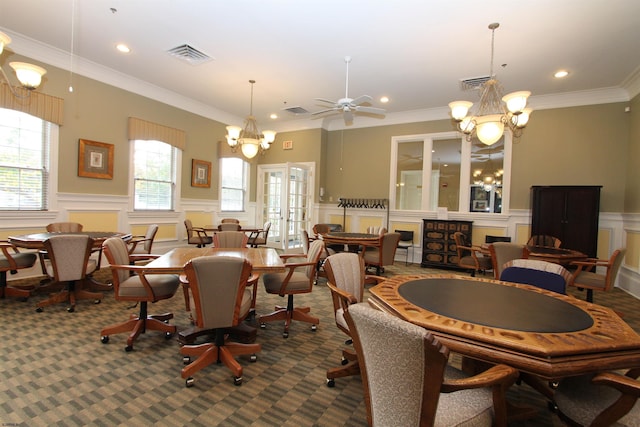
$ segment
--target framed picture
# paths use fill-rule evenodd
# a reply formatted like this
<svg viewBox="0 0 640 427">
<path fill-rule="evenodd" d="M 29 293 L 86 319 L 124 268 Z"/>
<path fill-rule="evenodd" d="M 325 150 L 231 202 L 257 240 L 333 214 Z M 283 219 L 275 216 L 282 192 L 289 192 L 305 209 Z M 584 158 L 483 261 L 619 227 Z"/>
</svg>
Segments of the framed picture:
<svg viewBox="0 0 640 427">
<path fill-rule="evenodd" d="M 486 199 L 481 199 L 483 200 L 474 200 L 473 207 L 472 211 L 477 212 L 483 212 L 487 210 L 488 204 Z"/>
<path fill-rule="evenodd" d="M 209 188 L 211 184 L 211 162 L 204 161 L 202 160 L 192 159 L 192 180 L 191 185 L 194 187 L 204 187 Z"/>
<path fill-rule="evenodd" d="M 104 179 L 113 179 L 114 144 L 111 144 L 81 139 L 80 138 L 79 143 L 78 172 L 78 176 L 84 177 Z"/>
</svg>

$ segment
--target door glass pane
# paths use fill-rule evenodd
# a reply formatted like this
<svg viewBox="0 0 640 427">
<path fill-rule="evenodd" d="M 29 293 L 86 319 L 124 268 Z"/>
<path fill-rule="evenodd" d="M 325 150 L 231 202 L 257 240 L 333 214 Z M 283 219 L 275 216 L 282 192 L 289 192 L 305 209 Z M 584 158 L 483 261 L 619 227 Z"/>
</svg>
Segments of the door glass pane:
<svg viewBox="0 0 640 427">
<path fill-rule="evenodd" d="M 286 248 L 293 248 L 301 246 L 301 230 L 306 226 L 308 206 L 308 170 L 298 167 L 291 167 L 289 170 L 289 199 L 287 229 L 287 243 Z"/>
<path fill-rule="evenodd" d="M 411 142 L 402 142 L 398 144 L 398 148 L 396 186 L 396 209 L 405 210 L 420 210 L 422 205 L 422 186 L 423 164 L 423 153 L 424 141 L 413 141 Z"/>
<path fill-rule="evenodd" d="M 469 208 L 470 212 L 502 213 L 502 188 L 504 157 L 504 137 L 497 142 L 489 147 L 476 141 L 473 142 L 471 151 L 470 192 L 470 201 Z"/>
<path fill-rule="evenodd" d="M 446 207 L 448 211 L 459 211 L 460 182 L 461 160 L 461 139 L 443 139 L 433 141 L 432 154 L 431 177 L 431 190 L 430 195 L 429 210 L 434 210 L 438 207 Z"/>
<path fill-rule="evenodd" d="M 281 204 L 283 177 L 283 172 L 279 171 L 269 171 L 264 173 L 264 188 L 263 195 L 264 199 L 263 204 L 263 217 L 265 222 L 271 222 L 268 238 L 269 241 L 279 242 L 281 239 L 281 213 L 282 209 Z"/>
</svg>

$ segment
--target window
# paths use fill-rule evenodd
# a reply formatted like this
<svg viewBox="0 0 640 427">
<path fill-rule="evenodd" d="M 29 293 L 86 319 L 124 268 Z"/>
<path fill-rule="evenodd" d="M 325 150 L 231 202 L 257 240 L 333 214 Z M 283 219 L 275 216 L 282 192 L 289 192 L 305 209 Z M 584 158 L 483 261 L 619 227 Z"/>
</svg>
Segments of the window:
<svg viewBox="0 0 640 427">
<path fill-rule="evenodd" d="M 51 130 L 51 123 L 25 113 L 9 109 L 0 109 L 0 210 L 19 210 L 42 211 L 48 209 L 48 200 L 49 188 L 48 183 L 50 170 L 49 157 Z"/>
<path fill-rule="evenodd" d="M 240 158 L 221 158 L 220 163 L 221 184 L 220 201 L 221 211 L 244 211 L 247 190 L 248 174 L 248 163 Z"/>
<path fill-rule="evenodd" d="M 174 210 L 176 179 L 177 150 L 172 146 L 164 142 L 151 140 L 134 140 L 134 210 Z"/>
</svg>

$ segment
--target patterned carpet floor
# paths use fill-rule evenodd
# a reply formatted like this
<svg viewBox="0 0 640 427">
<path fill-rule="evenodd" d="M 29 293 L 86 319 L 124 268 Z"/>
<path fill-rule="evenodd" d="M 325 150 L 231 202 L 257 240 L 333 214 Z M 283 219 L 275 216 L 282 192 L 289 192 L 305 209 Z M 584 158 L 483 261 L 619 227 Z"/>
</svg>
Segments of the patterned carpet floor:
<svg viewBox="0 0 640 427">
<path fill-rule="evenodd" d="M 250 363 L 248 356 L 239 358 L 244 370 L 243 386 L 234 386 L 230 372 L 222 365 L 212 365 L 197 373 L 195 386 L 187 389 L 180 374 L 183 364 L 176 338 L 167 340 L 158 332 L 145 333 L 134 345 L 134 352 L 125 352 L 126 334 L 112 335 L 108 344 L 100 343 L 101 327 L 123 321 L 137 310 L 126 303 L 116 302 L 109 291 L 98 306 L 91 301 L 79 301 L 75 313 L 68 313 L 64 304 L 47 307 L 38 314 L 34 305 L 46 295 L 36 295 L 25 302 L 10 298 L 0 300 L 2 318 L 0 360 L 0 426 L 144 426 L 149 425 L 174 426 L 366 426 L 366 415 L 359 376 L 337 379 L 335 388 L 326 387 L 326 369 L 339 365 L 346 336 L 335 327 L 329 290 L 321 280 L 311 294 L 296 296 L 296 305 L 308 305 L 321 320 L 315 333 L 307 324 L 293 322 L 288 340 L 283 338 L 281 324 L 273 323 L 258 331 L 257 340 L 263 347 L 256 363 Z M 508 397 L 515 403 L 531 405 L 539 409 L 537 416 L 516 426 L 562 426 L 556 415 L 547 410 L 546 402 L 526 385 L 512 387 Z M 596 294 L 596 302 L 616 309 L 635 330 L 640 332 L 640 301 L 616 289 L 608 294 Z M 176 317 L 171 321 L 180 330 L 190 326 L 181 291 L 173 298 L 149 306 L 152 313 L 173 312 Z M 284 299 L 266 294 L 259 286 L 257 313 L 268 313 Z M 387 269 L 385 275 L 438 272 L 399 262 Z M 111 273 L 103 268 L 96 277 L 106 279 Z"/>
</svg>

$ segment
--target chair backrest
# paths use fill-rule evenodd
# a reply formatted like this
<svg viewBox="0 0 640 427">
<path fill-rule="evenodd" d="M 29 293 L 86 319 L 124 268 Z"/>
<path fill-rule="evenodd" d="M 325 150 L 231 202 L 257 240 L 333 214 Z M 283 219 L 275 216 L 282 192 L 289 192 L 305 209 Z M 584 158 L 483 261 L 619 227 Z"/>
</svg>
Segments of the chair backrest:
<svg viewBox="0 0 640 427">
<path fill-rule="evenodd" d="M 607 291 L 611 289 L 615 283 L 615 281 L 623 260 L 626 253 L 626 248 L 621 248 L 614 251 L 609 261 L 610 266 L 607 270 L 606 274 L 605 291 Z"/>
<path fill-rule="evenodd" d="M 193 228 L 192 221 L 189 219 L 185 219 L 184 222 L 187 234 L 187 238 L 191 238 L 193 235 Z"/>
<path fill-rule="evenodd" d="M 369 234 L 373 234 L 382 235 L 387 233 L 387 229 L 385 227 L 379 226 L 369 226 L 368 228 L 367 226 L 366 233 Z"/>
<path fill-rule="evenodd" d="M 491 254 L 494 273 L 494 278 L 499 279 L 505 264 L 509 261 L 516 259 L 524 259 L 528 258 L 528 251 L 524 245 L 506 242 L 496 242 L 489 245 L 489 250 Z"/>
<path fill-rule="evenodd" d="M 527 245 L 532 246 L 540 246 L 555 247 L 557 248 L 561 246 L 561 240 L 553 236 L 545 235 L 534 235 L 528 240 Z"/>
<path fill-rule="evenodd" d="M 46 226 L 47 232 L 58 232 L 65 233 L 82 232 L 83 228 L 82 224 L 74 222 L 59 222 L 55 223 L 51 223 Z"/>
<path fill-rule="evenodd" d="M 393 233 L 388 233 L 381 236 L 380 256 L 380 260 L 381 266 L 393 264 L 396 250 L 400 239 L 400 233 L 395 232 Z"/>
<path fill-rule="evenodd" d="M 338 224 L 326 224 L 320 223 L 322 224 L 316 224 L 314 225 L 312 230 L 316 237 L 331 232 L 341 232 L 342 230 L 342 225 Z"/>
<path fill-rule="evenodd" d="M 147 231 L 145 235 L 145 239 L 143 247 L 144 247 L 144 252 L 148 253 L 146 254 L 151 254 L 152 245 L 158 230 L 158 225 L 156 224 L 152 224 L 148 226 Z"/>
<path fill-rule="evenodd" d="M 218 225 L 218 230 L 221 231 L 239 231 L 241 227 L 239 223 L 229 222 L 225 223 L 222 223 Z"/>
<path fill-rule="evenodd" d="M 239 231 L 221 231 L 216 233 L 215 233 L 213 237 L 214 247 L 227 248 L 243 248 L 247 246 L 248 242 L 248 237 L 245 232 Z"/>
<path fill-rule="evenodd" d="M 357 354 L 363 385 L 369 425 L 378 426 L 406 426 L 433 425 L 449 353 L 448 349 L 440 344 L 427 330 L 381 311 L 373 309 L 366 303 L 358 303 L 350 306 L 345 315 Z M 424 399 L 425 394 L 433 398 Z"/>
<path fill-rule="evenodd" d="M 318 262 L 321 254 L 324 249 L 324 242 L 321 240 L 314 240 L 310 245 L 309 249 L 307 253 L 307 262 L 313 262 L 313 264 L 306 266 L 305 271 L 305 275 L 313 281 L 317 272 L 317 267 L 316 265 Z"/>
<path fill-rule="evenodd" d="M 271 222 L 265 222 L 263 226 L 263 237 L 265 240 L 266 243 L 266 239 L 267 240 L 271 225 Z"/>
<path fill-rule="evenodd" d="M 358 302 L 362 302 L 364 290 L 365 272 L 365 266 L 364 259 L 356 253 L 346 252 L 342 252 L 327 257 L 323 266 L 327 276 L 327 280 L 338 288 L 352 295 Z M 334 305 L 334 310 L 340 309 Z"/>
<path fill-rule="evenodd" d="M 106 257 L 110 265 L 130 265 L 128 249 L 126 243 L 120 237 L 112 237 L 105 240 L 102 245 Z M 115 287 L 119 287 L 119 284 L 123 282 L 130 277 L 129 271 L 120 269 L 118 270 L 113 270 L 113 283 Z"/>
<path fill-rule="evenodd" d="M 303 254 L 307 254 L 309 250 L 310 244 L 310 238 L 308 233 L 307 230 L 302 230 L 301 233 L 301 239 Z"/>
<path fill-rule="evenodd" d="M 469 249 L 471 246 L 466 237 L 462 232 L 454 232 L 454 240 L 456 245 L 456 249 L 458 257 L 458 261 L 465 257 L 471 256 L 471 250 Z"/>
<path fill-rule="evenodd" d="M 415 231 L 401 230 L 394 230 L 395 232 L 400 234 L 400 242 L 403 243 L 408 243 L 413 246 L 414 232 Z"/>
<path fill-rule="evenodd" d="M 233 218 L 223 218 L 221 221 L 221 223 L 233 223 L 238 224 L 241 222 L 237 219 Z"/>
<path fill-rule="evenodd" d="M 50 259 L 56 281 L 63 282 L 81 280 L 86 274 L 87 264 L 94 241 L 87 235 L 79 235 L 63 234 L 58 236 L 52 236 L 44 241 L 44 247 L 47 252 Z"/>
<path fill-rule="evenodd" d="M 224 328 L 235 326 L 247 315 L 251 307 L 252 291 L 246 288 L 246 284 L 251 272 L 251 262 L 241 258 L 222 256 L 205 256 L 194 258 L 186 264 L 185 270 L 193 296 L 196 315 L 196 325 L 201 328 L 208 329 Z"/>
<path fill-rule="evenodd" d="M 504 268 L 500 276 L 500 280 L 516 283 L 527 284 L 562 294 L 566 294 L 566 288 L 572 279 L 571 273 L 561 265 L 540 260 L 526 259 L 515 259 L 504 264 Z"/>
</svg>

